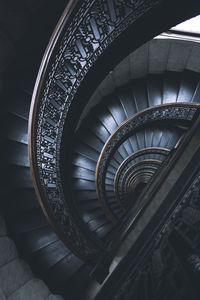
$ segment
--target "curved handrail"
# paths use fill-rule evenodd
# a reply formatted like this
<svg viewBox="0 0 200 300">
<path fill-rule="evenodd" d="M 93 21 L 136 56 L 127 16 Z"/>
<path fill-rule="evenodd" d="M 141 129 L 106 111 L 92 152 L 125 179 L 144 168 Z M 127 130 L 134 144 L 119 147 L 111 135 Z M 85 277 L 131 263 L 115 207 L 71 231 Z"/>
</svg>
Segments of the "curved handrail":
<svg viewBox="0 0 200 300">
<path fill-rule="evenodd" d="M 110 244 L 109 250 L 107 254 L 100 262 L 105 265 L 110 266 L 113 258 L 117 253 L 118 250 L 129 233 L 133 230 L 135 225 L 139 219 L 154 196 L 161 186 L 162 183 L 173 168 L 176 163 L 180 157 L 181 154 L 187 146 L 190 141 L 195 133 L 199 130 L 200 118 L 199 116 L 200 112 L 200 105 L 198 105 L 197 113 L 194 117 L 192 127 L 180 140 L 178 147 L 175 146 L 174 150 L 169 154 L 167 159 L 163 162 L 162 166 L 156 174 L 155 173 L 154 181 L 150 181 L 146 188 L 144 192 L 140 195 L 139 200 L 144 197 L 142 205 L 138 206 L 137 211 L 134 211 L 134 213 L 130 210 L 128 218 L 122 223 L 114 240 Z"/>
<path fill-rule="evenodd" d="M 143 155 L 152 154 L 150 155 L 156 154 L 163 155 L 163 157 L 165 157 L 169 154 L 170 150 L 166 148 L 156 147 L 151 147 L 149 148 L 141 149 L 131 154 L 122 162 L 118 168 L 114 178 L 114 190 L 115 196 L 119 204 L 124 211 L 125 209 L 125 208 L 119 198 L 118 193 L 119 195 L 118 187 L 121 176 L 123 175 L 125 171 L 124 170 L 128 164 L 130 164 L 131 161 L 133 161 L 139 157 Z"/>
<path fill-rule="evenodd" d="M 31 171 L 37 195 L 43 210 L 49 221 L 65 244 L 77 255 L 89 262 L 94 263 L 100 252 L 105 250 L 103 244 L 97 240 L 88 232 L 76 213 L 71 199 L 73 198 L 71 191 L 66 189 L 61 179 L 62 140 L 64 135 L 70 139 L 76 124 L 75 120 L 79 115 L 88 97 L 92 92 L 92 88 L 89 92 L 87 82 L 91 80 L 91 85 L 95 88 L 112 66 L 119 62 L 123 57 L 169 25 L 169 23 L 173 24 L 176 20 L 175 14 L 171 17 L 171 21 L 167 24 L 163 21 L 159 28 L 150 29 L 143 35 L 139 35 L 137 30 L 139 26 L 147 24 L 157 13 L 157 8 L 162 0 L 119 1 L 115 3 L 113 1 L 87 0 L 83 1 L 71 0 L 59 22 L 49 44 L 44 56 L 37 79 L 32 100 L 29 122 L 29 152 Z M 128 34 L 135 34 L 135 44 L 130 46 Z M 101 60 L 107 58 L 109 62 L 104 68 Z M 113 49 L 121 44 L 120 51 L 114 54 Z M 161 15 L 166 13 L 166 7 L 160 6 Z M 81 93 L 83 101 L 76 103 Z M 108 25 L 105 30 L 105 16 Z M 70 201 L 66 201 L 69 196 Z"/>
<path fill-rule="evenodd" d="M 37 167 L 37 156 L 35 147 L 36 131 L 36 123 L 38 111 L 38 108 L 40 100 L 40 96 L 44 87 L 49 65 L 52 58 L 53 53 L 64 28 L 69 21 L 72 14 L 77 8 L 77 4 L 81 2 L 78 0 L 70 0 L 65 9 L 54 31 L 48 44 L 41 63 L 34 88 L 29 115 L 28 134 L 28 147 L 31 173 L 36 194 L 43 211 L 48 221 L 55 231 L 61 240 L 66 244 L 68 248 L 72 251 L 79 257 L 83 259 L 84 257 L 79 248 L 74 246 L 59 227 L 58 223 L 56 222 L 55 217 L 49 207 L 45 200 L 45 196 L 40 183 L 39 171 Z"/>
<path fill-rule="evenodd" d="M 101 152 L 97 163 L 96 170 L 96 189 L 98 197 L 99 202 L 105 213 L 115 224 L 116 218 L 112 212 L 106 200 L 105 193 L 105 177 L 108 166 L 111 159 L 118 147 L 129 137 L 138 129 L 158 121 L 161 122 L 171 121 L 172 122 L 182 121 L 190 123 L 198 108 L 200 104 L 190 103 L 169 103 L 148 108 L 134 115 L 122 123 L 113 133 L 106 142 Z"/>
</svg>

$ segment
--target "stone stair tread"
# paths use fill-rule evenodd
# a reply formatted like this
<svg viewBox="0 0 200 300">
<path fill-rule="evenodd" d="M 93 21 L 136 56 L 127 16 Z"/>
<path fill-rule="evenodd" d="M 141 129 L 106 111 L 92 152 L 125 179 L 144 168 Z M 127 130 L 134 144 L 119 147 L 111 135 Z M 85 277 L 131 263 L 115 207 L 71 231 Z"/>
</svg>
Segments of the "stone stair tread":
<svg viewBox="0 0 200 300">
<path fill-rule="evenodd" d="M 8 300 L 27 300 L 25 299 L 34 300 L 43 300 L 50 295 L 50 291 L 49 290 L 42 280 L 41 280 L 34 278 L 30 280 L 22 286 L 11 295 L 8 298 Z"/>
<path fill-rule="evenodd" d="M 47 300 L 64 300 L 62 299 L 64 298 L 59 295 L 50 294 L 46 299 Z"/>
<path fill-rule="evenodd" d="M 17 257 L 17 251 L 16 247 L 14 243 L 10 238 L 6 237 L 0 237 L 0 266 L 4 266 L 2 265 L 6 264 Z"/>
<path fill-rule="evenodd" d="M 3 300 L 7 300 L 4 293 L 3 292 L 1 288 L 0 289 L 0 299 Z"/>
<path fill-rule="evenodd" d="M 11 295 L 11 294 L 22 286 L 33 277 L 32 273 L 29 266 L 23 261 L 21 259 L 17 258 L 5 265 L 0 268 L 0 287 L 6 296 Z"/>
</svg>

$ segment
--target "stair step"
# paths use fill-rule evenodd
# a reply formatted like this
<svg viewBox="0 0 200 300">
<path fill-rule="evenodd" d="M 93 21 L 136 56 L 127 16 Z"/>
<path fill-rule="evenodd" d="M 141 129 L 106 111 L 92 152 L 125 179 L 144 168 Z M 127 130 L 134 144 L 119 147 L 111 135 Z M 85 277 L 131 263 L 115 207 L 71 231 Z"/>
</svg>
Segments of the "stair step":
<svg viewBox="0 0 200 300">
<path fill-rule="evenodd" d="M 17 258 L 7 264 L 0 267 L 0 287 L 5 295 L 8 296 L 18 289 L 33 277 L 32 273 L 29 266 L 23 261 L 21 259 Z"/>
<path fill-rule="evenodd" d="M 7 300 L 7 299 L 1 288 L 0 289 L 0 299 L 3 300 Z"/>
<path fill-rule="evenodd" d="M 20 117 L 12 114 L 6 114 L 4 117 L 3 121 L 4 127 L 3 138 L 6 139 L 19 142 L 27 145 L 28 143 L 28 125 L 27 121 Z"/>
<path fill-rule="evenodd" d="M 17 258 L 17 251 L 15 245 L 13 241 L 7 237 L 0 237 L 0 267 L 4 265 Z"/>
<path fill-rule="evenodd" d="M 38 279 L 33 278 L 27 282 L 17 290 L 8 297 L 8 300 L 20 300 L 24 299 L 35 300 L 43 300 L 47 298 L 50 294 L 50 292 L 46 285 L 45 286 L 44 282 Z"/>
<path fill-rule="evenodd" d="M 6 97 L 6 110 L 26 120 L 28 120 L 29 114 L 30 104 L 31 100 L 31 96 L 25 93 L 17 88 L 14 88 L 9 91 L 7 96 Z"/>
<path fill-rule="evenodd" d="M 29 260 L 30 263 L 33 268 L 38 275 L 39 276 L 43 276 L 46 272 L 47 274 L 48 270 L 65 258 L 66 258 L 71 255 L 70 251 L 60 240 L 56 240 L 50 244 L 40 249 L 32 254 Z"/>
<path fill-rule="evenodd" d="M 58 295 L 54 295 L 53 294 L 49 295 L 46 299 L 47 300 L 63 300 L 63 297 L 62 297 Z M 67 298 L 64 299 L 69 300 Z"/>
</svg>

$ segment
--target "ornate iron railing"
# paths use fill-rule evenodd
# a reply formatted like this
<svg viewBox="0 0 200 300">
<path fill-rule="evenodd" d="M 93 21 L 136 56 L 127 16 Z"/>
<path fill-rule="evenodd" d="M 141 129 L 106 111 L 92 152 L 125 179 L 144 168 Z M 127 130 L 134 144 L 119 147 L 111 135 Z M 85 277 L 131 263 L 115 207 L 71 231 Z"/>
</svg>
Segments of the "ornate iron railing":
<svg viewBox="0 0 200 300">
<path fill-rule="evenodd" d="M 155 164 L 152 171 L 153 171 L 152 175 L 153 175 L 162 162 L 164 160 L 165 160 L 170 151 L 171 150 L 157 147 L 152 147 L 150 148 L 146 148 L 133 153 L 124 160 L 119 167 L 115 175 L 114 182 L 114 188 L 115 196 L 117 200 L 122 207 L 123 210 L 126 210 L 128 205 L 125 195 L 128 191 L 128 183 L 130 180 L 127 181 L 128 177 L 130 179 L 134 178 L 137 182 L 137 178 L 144 166 L 147 172 L 152 169 L 152 163 Z M 157 160 L 153 159 L 155 155 L 159 155 L 160 160 Z M 140 161 L 140 157 L 144 157 L 145 161 L 144 163 Z M 144 176 L 146 176 L 146 172 L 144 172 Z M 139 164 L 138 169 L 136 164 Z M 148 159 L 145 159 L 147 155 Z M 148 178 L 147 183 L 149 179 L 150 178 Z M 136 166 L 136 171 L 135 169 Z"/>
<path fill-rule="evenodd" d="M 134 246 L 121 264 L 115 271 L 108 282 L 106 282 L 102 290 L 95 299 L 130 299 L 138 294 L 144 295 L 150 299 L 159 299 L 162 297 L 177 294 L 182 299 L 189 296 L 193 299 L 198 299 L 200 294 L 199 283 L 199 272 L 198 268 L 199 262 L 199 249 L 200 235 L 199 231 L 200 213 L 200 190 L 199 186 L 200 180 L 200 173 L 199 162 L 196 161 L 200 150 L 197 145 L 198 149 L 191 162 L 190 173 L 186 169 L 184 176 L 185 185 L 177 182 L 178 188 L 176 188 L 176 193 L 173 192 L 168 195 L 168 208 L 170 212 L 166 212 L 165 217 L 156 219 L 159 224 L 151 222 L 152 229 Z M 154 229 L 157 225 L 157 230 Z"/>
<path fill-rule="evenodd" d="M 145 126 L 149 126 L 153 123 L 159 121 L 159 127 L 163 123 L 167 121 L 171 121 L 171 125 L 175 120 L 175 123 L 180 124 L 184 121 L 185 125 L 187 124 L 188 127 L 198 109 L 199 104 L 193 104 L 175 103 L 177 104 L 160 105 L 160 106 L 147 109 L 137 114 L 130 118 L 119 126 L 117 130 L 113 133 L 107 141 L 99 157 L 96 170 L 96 188 L 98 196 L 99 201 L 105 212 L 110 218 L 114 222 L 116 222 L 117 218 L 113 213 L 106 198 L 105 189 L 105 182 L 106 174 L 110 161 L 121 144 L 128 138 L 136 131 Z"/>
<path fill-rule="evenodd" d="M 30 114 L 29 133 L 29 148 L 31 167 L 35 188 L 42 207 L 48 219 L 60 237 L 66 244 L 71 249 L 78 255 L 89 262 L 94 263 L 100 252 L 105 251 L 104 245 L 87 231 L 83 222 L 76 213 L 71 192 L 67 182 L 63 182 L 63 173 L 67 173 L 66 168 L 67 164 L 66 160 L 62 155 L 63 148 L 70 152 L 70 146 L 75 128 L 82 109 L 97 85 L 114 65 L 130 52 L 154 35 L 176 22 L 176 15 L 172 14 L 168 22 L 162 19 L 170 5 L 158 6 L 164 1 L 158 0 L 140 0 L 136 1 L 106 0 L 87 0 L 83 1 L 70 1 L 53 35 L 43 59 L 34 90 Z M 156 13 L 160 7 L 161 22 L 159 28 L 155 27 L 151 30 L 146 30 L 144 35 L 140 35 L 145 31 L 136 32 L 141 25 L 145 26 Z M 135 37 L 134 45 L 129 42 L 130 33 Z M 102 60 L 107 63 L 102 65 Z"/>
</svg>

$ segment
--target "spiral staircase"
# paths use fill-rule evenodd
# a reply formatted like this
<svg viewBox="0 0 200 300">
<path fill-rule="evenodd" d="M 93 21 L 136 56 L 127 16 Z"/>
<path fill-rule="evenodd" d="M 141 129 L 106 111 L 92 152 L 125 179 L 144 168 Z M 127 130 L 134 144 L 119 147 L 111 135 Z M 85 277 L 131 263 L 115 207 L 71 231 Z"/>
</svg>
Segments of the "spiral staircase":
<svg viewBox="0 0 200 300">
<path fill-rule="evenodd" d="M 55 120 L 59 120 L 59 112 L 63 111 L 62 95 L 67 95 L 70 84 L 67 75 L 74 84 L 74 75 L 77 69 L 85 66 L 84 60 L 93 51 L 79 38 L 76 47 L 80 61 L 76 64 L 69 58 L 73 51 L 65 48 L 65 62 L 59 60 L 61 72 L 63 66 L 66 73 L 59 72 L 55 74 L 55 93 L 50 89 L 50 93 L 43 94 L 45 83 L 49 78 L 42 75 L 42 82 L 36 83 L 33 99 L 30 117 L 29 112 L 33 90 L 40 62 L 50 34 L 66 4 L 64 0 L 57 4 L 51 3 L 45 21 L 43 16 L 47 11 L 45 1 L 39 8 L 34 6 L 28 32 L 19 37 L 20 45 L 16 44 L 16 59 L 4 68 L 3 85 L 1 95 L 4 102 L 1 118 L 3 131 L 1 135 L 3 174 L 1 184 L 1 191 L 0 248 L 2 253 L 0 263 L 0 299 L 81 299 L 92 299 L 101 287 L 100 283 L 105 279 L 116 251 L 112 257 L 108 254 L 118 240 L 121 227 L 130 215 L 134 216 L 142 205 L 141 196 L 152 184 L 171 156 L 193 125 L 200 100 L 200 85 L 199 42 L 177 39 L 172 36 L 162 35 L 144 44 L 145 40 L 137 42 L 129 54 L 122 51 L 117 59 L 113 53 L 113 67 L 107 72 L 106 67 L 102 66 L 101 55 L 90 76 L 86 74 L 86 82 L 77 93 L 77 97 L 69 109 L 69 116 L 58 124 L 64 125 L 61 140 Z M 83 5 L 85 10 L 96 9 L 93 16 L 87 20 L 91 27 L 88 41 L 92 41 L 92 50 L 96 50 L 92 34 L 100 45 L 100 35 L 112 29 L 113 23 L 106 28 L 98 30 L 96 21 L 98 9 L 102 8 L 100 4 L 91 8 L 90 1 Z M 185 247 L 183 232 L 179 224 L 179 235 L 172 235 L 171 240 L 177 239 L 175 251 L 182 255 L 181 246 Z M 57 45 L 62 46 L 63 30 L 67 23 L 62 23 L 66 16 L 65 12 L 55 33 Z M 104 8 L 114 22 L 117 17 L 113 1 L 108 1 Z M 119 15 L 126 16 L 132 8 L 131 3 L 120 3 Z M 81 4 L 71 1 L 71 13 L 69 20 L 73 17 L 77 23 L 75 12 L 81 10 Z M 49 71 L 53 60 L 59 52 L 56 45 L 47 60 Z M 28 155 L 28 121 L 31 140 L 31 164 L 33 181 L 30 172 L 30 161 Z M 135 299 L 150 299 L 148 283 L 145 283 L 146 294 L 135 294 Z M 192 289 L 191 282 L 185 293 L 187 297 L 198 299 L 195 294 L 189 295 Z M 41 113 L 41 101 L 46 95 L 49 100 Z M 180 18 L 195 14 L 193 10 L 186 13 L 183 8 Z M 59 163 L 55 163 L 54 152 L 59 148 Z M 174 299 L 183 299 L 183 293 L 177 294 L 174 287 Z M 102 296 L 100 290 L 99 299 L 114 299 L 114 296 Z M 57 180 L 62 182 L 58 195 L 56 188 Z M 179 21 L 171 15 L 170 26 Z M 87 35 L 87 27 L 80 26 L 83 34 Z M 103 73 L 94 77 L 95 72 L 101 69 Z M 198 223 L 199 219 L 198 209 L 194 213 Z M 168 23 L 164 20 L 166 28 L 161 27 L 157 30 L 167 29 Z M 152 36 L 147 34 L 145 39 L 149 40 Z M 35 17 L 39 22 L 35 28 Z M 128 295 L 126 299 L 132 299 L 133 295 Z M 60 143 L 60 149 L 56 144 L 57 139 Z M 154 299 L 161 299 L 159 293 Z M 57 172 L 52 172 L 55 164 Z M 185 276 L 190 278 L 190 270 Z M 109 67 L 109 54 L 106 63 Z M 152 30 L 154 35 L 160 32 Z M 49 220 L 44 217 L 43 210 Z M 77 101 L 81 94 L 81 101 Z M 126 14 L 122 13 L 125 8 Z"/>
<path fill-rule="evenodd" d="M 187 102 L 199 102 L 194 100 L 196 91 L 198 94 L 199 75 L 191 71 L 184 70 L 183 72 L 177 72 L 167 71 L 162 74 L 149 74 L 143 78 L 134 80 L 120 88 L 116 86 L 114 92 L 103 99 L 101 103 L 93 108 L 85 120 L 80 125 L 80 129 L 76 132 L 75 145 L 73 146 L 72 175 L 72 185 L 78 206 L 81 210 L 83 215 L 83 219 L 86 219 L 89 227 L 92 221 L 89 217 L 90 209 L 94 212 L 96 207 L 97 218 L 96 216 L 97 230 L 108 225 L 108 230 L 111 230 L 109 220 L 105 215 L 103 210 L 99 216 L 99 208 L 97 195 L 95 198 L 95 181 L 96 163 L 104 146 L 112 134 L 122 123 L 135 114 L 152 106 L 166 104 L 168 95 L 171 104 L 174 98 L 176 103 L 185 101 L 181 96 L 182 92 Z M 145 185 L 162 163 L 184 133 L 186 129 L 179 125 L 167 124 L 162 126 L 159 122 L 159 124 L 153 124 L 147 128 L 140 129 L 124 141 L 115 152 L 110 161 L 107 170 L 105 181 L 105 198 L 110 207 L 110 219 L 114 218 L 113 222 L 115 223 L 125 216 L 124 214 L 123 203 L 128 201 L 126 198 L 129 193 L 133 197 L 134 188 L 131 188 L 135 181 L 135 186 L 141 182 Z M 186 95 L 185 90 L 189 83 L 192 77 L 197 79 L 194 90 Z M 117 204 L 116 197 L 121 198 L 121 205 Z M 94 205 L 88 208 L 90 202 Z M 142 180 L 136 179 L 141 175 Z M 177 78 L 175 83 L 172 78 Z M 87 165 L 84 161 L 88 158 Z M 98 231 L 94 231 L 98 235 Z M 101 230 L 99 236 L 101 238 Z M 130 168 L 132 167 L 134 172 Z"/>
</svg>

